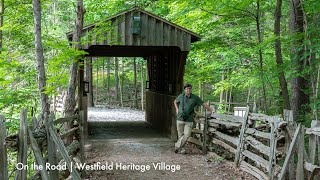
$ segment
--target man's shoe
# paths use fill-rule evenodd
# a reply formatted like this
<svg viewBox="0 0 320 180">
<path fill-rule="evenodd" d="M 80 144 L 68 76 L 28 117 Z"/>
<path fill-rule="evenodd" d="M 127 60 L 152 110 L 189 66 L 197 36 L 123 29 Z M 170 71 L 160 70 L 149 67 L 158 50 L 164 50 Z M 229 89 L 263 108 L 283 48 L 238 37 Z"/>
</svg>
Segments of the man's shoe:
<svg viewBox="0 0 320 180">
<path fill-rule="evenodd" d="M 173 152 L 178 153 L 179 152 L 179 148 L 175 146 L 175 151 Z"/>
<path fill-rule="evenodd" d="M 180 154 L 186 154 L 186 150 L 185 149 L 181 149 Z"/>
</svg>

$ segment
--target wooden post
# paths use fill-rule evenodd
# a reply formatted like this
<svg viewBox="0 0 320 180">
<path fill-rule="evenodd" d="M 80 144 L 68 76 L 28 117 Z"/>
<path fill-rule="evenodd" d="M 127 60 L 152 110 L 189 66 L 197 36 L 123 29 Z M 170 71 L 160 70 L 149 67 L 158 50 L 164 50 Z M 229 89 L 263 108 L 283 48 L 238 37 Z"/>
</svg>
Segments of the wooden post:
<svg viewBox="0 0 320 180">
<path fill-rule="evenodd" d="M 72 166 L 72 162 L 71 159 L 68 154 L 65 146 L 64 145 L 62 140 L 58 137 L 57 136 L 55 131 L 51 126 L 49 129 L 50 135 L 52 138 L 52 139 L 54 142 L 66 163 L 69 170 L 72 176 L 72 179 L 77 180 L 81 180 L 79 173 L 76 171 L 75 166 Z"/>
<path fill-rule="evenodd" d="M 284 120 L 288 123 L 287 128 L 289 129 L 293 129 L 294 127 L 293 114 L 292 110 L 283 109 Z M 290 132 L 286 132 L 285 135 L 285 147 L 287 153 L 289 150 L 291 136 L 292 135 L 288 133 Z M 288 168 L 290 169 L 294 169 L 294 160 L 292 155 L 289 160 L 289 163 Z M 295 177 L 294 171 L 288 171 L 288 178 L 290 179 L 294 179 Z M 293 133 L 293 130 L 292 131 Z"/>
<path fill-rule="evenodd" d="M 315 164 L 316 149 L 317 147 L 316 148 L 317 142 L 317 136 L 313 134 L 310 134 L 309 141 L 309 152 L 310 162 L 311 164 Z M 319 127 L 320 125 L 319 121 L 313 120 L 311 123 L 311 128 Z"/>
<path fill-rule="evenodd" d="M 270 121 L 271 128 L 270 137 L 270 147 L 269 164 L 269 176 L 271 180 L 275 179 L 274 178 L 274 168 L 276 164 L 276 154 L 277 136 L 277 120 L 278 118 L 274 116 L 273 118 L 272 116 L 272 121 Z"/>
<path fill-rule="evenodd" d="M 285 175 L 286 172 L 289 165 L 289 162 L 292 156 L 293 156 L 294 148 L 296 144 L 298 137 L 299 132 L 301 132 L 301 125 L 299 124 L 295 132 L 291 143 L 290 142 L 290 146 L 287 152 L 288 152 L 285 159 L 283 166 L 279 175 L 279 178 L 278 179 L 280 180 L 284 179 Z M 293 169 L 290 170 L 293 171 Z"/>
<path fill-rule="evenodd" d="M 83 165 L 85 163 L 85 159 L 84 144 L 85 146 L 84 140 L 85 136 L 84 138 L 84 111 L 80 111 L 79 116 L 79 120 L 80 136 L 80 160 Z M 81 176 L 84 177 L 86 176 L 85 171 L 86 170 L 82 170 L 81 172 Z"/>
<path fill-rule="evenodd" d="M 243 119 L 242 126 L 240 132 L 239 139 L 236 152 L 235 155 L 235 165 L 238 166 L 241 158 L 241 153 L 244 143 L 244 137 L 245 131 L 247 127 L 247 123 L 249 111 L 249 106 L 246 107 L 246 112 L 244 117 Z"/>
<path fill-rule="evenodd" d="M 45 126 L 47 135 L 48 153 L 48 163 L 51 165 L 58 165 L 57 156 L 56 154 L 57 150 L 52 138 L 50 135 L 49 130 L 50 127 L 53 127 L 53 123 L 54 117 L 52 113 L 49 117 L 49 120 L 46 116 L 46 119 Z M 50 177 L 52 180 L 57 179 L 59 179 L 59 174 L 58 170 L 50 170 Z M 39 161 L 38 162 L 39 164 Z"/>
<path fill-rule="evenodd" d="M 207 132 L 208 120 L 207 111 L 205 108 L 205 119 L 203 133 L 203 140 L 202 144 L 203 142 L 202 149 L 203 153 L 206 154 L 207 152 L 206 140 Z M 200 127 L 199 128 L 200 130 Z"/>
<path fill-rule="evenodd" d="M 0 179 L 3 180 L 7 180 L 8 178 L 7 160 L 7 152 L 5 144 L 5 139 L 7 135 L 5 121 L 5 117 L 1 115 L 0 116 L 0 164 L 1 162 L 0 169 Z"/>
<path fill-rule="evenodd" d="M 304 178 L 304 140 L 305 128 L 303 125 L 300 130 L 300 133 L 298 141 L 298 160 L 296 174 L 296 179 L 299 180 L 303 180 Z"/>
<path fill-rule="evenodd" d="M 19 139 L 18 152 L 17 159 L 17 163 L 22 163 L 24 167 L 26 164 L 27 166 L 27 149 L 28 151 L 27 140 L 28 135 L 27 132 L 27 111 L 26 109 L 22 109 L 20 115 L 20 124 Z M 27 170 L 28 169 L 24 168 L 21 170 L 17 170 L 15 179 L 23 180 L 27 179 Z"/>
<path fill-rule="evenodd" d="M 82 116 L 83 120 L 83 125 L 82 123 L 83 127 L 82 125 L 83 129 L 83 138 L 84 140 L 88 138 L 88 123 L 87 119 L 88 115 L 88 108 L 87 103 L 88 101 L 87 96 L 84 96 L 82 100 L 82 104 L 83 118 Z"/>
<path fill-rule="evenodd" d="M 79 91 L 78 97 L 79 101 L 78 102 L 79 112 L 82 111 L 84 112 L 84 116 L 83 117 L 84 121 L 83 122 L 84 137 L 86 140 L 88 133 L 87 117 L 88 105 L 88 97 L 86 93 L 85 95 L 84 88 L 84 62 L 81 58 L 81 60 L 79 60 L 79 88 L 78 93 Z M 89 93 L 90 95 L 90 92 Z"/>
<path fill-rule="evenodd" d="M 92 73 L 92 57 L 87 57 L 85 61 L 86 70 L 85 74 L 86 72 L 86 81 L 90 82 L 89 83 L 89 87 L 88 100 L 88 105 L 89 107 L 93 107 L 94 106 L 93 95 L 93 87 L 92 82 L 93 84 Z M 108 85 L 109 87 L 109 84 Z"/>
<path fill-rule="evenodd" d="M 41 179 L 44 180 L 50 180 L 50 178 L 46 169 L 45 162 L 42 156 L 42 154 L 34 137 L 33 136 L 32 132 L 29 130 L 28 132 L 30 140 L 31 147 L 33 151 L 35 157 L 38 165 L 41 165 L 43 167 L 40 171 L 41 175 Z M 50 172 L 51 178 L 51 180 L 56 180 L 52 178 L 54 177 Z M 59 176 L 57 176 L 57 179 L 59 179 Z M 50 164 L 50 161 L 49 162 Z"/>
<path fill-rule="evenodd" d="M 84 95 L 84 61 L 81 59 L 77 60 L 79 61 L 79 65 L 78 76 L 79 77 L 78 82 L 78 103 L 79 111 L 83 110 L 82 107 L 82 98 Z"/>
<path fill-rule="evenodd" d="M 38 127 L 38 122 L 36 117 L 33 117 L 32 120 L 32 130 L 35 131 Z"/>
</svg>

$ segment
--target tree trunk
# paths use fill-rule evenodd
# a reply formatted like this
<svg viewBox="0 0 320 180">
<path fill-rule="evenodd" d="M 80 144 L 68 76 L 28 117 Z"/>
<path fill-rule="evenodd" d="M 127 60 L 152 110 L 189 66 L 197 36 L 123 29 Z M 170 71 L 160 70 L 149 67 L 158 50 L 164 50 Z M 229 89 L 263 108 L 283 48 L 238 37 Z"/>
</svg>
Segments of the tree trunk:
<svg viewBox="0 0 320 180">
<path fill-rule="evenodd" d="M 225 91 L 225 102 L 224 111 L 226 112 L 227 111 L 228 101 L 228 92 L 229 92 L 227 88 Z"/>
<path fill-rule="evenodd" d="M 48 97 L 46 93 L 45 95 L 46 85 L 46 80 L 44 62 L 43 50 L 42 46 L 41 27 L 41 5 L 40 0 L 33 0 L 33 4 L 34 22 L 35 43 L 36 57 L 37 62 L 38 78 L 38 86 L 41 102 L 41 115 L 40 113 L 41 120 L 44 120 L 44 116 L 45 114 L 49 115 L 49 110 Z"/>
<path fill-rule="evenodd" d="M 143 83 L 144 85 L 143 69 L 143 62 L 141 62 L 141 110 L 144 111 L 144 88 Z"/>
<path fill-rule="evenodd" d="M 232 86 L 231 86 L 229 94 L 228 105 L 228 112 L 231 112 L 231 107 L 232 93 L 232 88 L 233 90 Z"/>
<path fill-rule="evenodd" d="M 70 116 L 74 114 L 75 107 L 76 105 L 75 94 L 77 83 L 76 85 L 77 80 L 78 68 L 78 59 L 76 59 L 70 68 L 70 73 L 68 90 L 67 92 L 65 104 L 65 111 L 64 109 L 65 116 Z M 72 40 L 73 42 L 72 47 L 78 51 L 81 47 L 80 41 L 82 28 L 83 28 L 83 20 L 84 14 L 83 1 L 81 0 L 77 0 L 77 15 L 75 23 L 75 28 L 73 34 Z"/>
<path fill-rule="evenodd" d="M 124 60 L 125 59 L 121 58 L 122 59 L 121 68 L 122 66 L 121 71 L 122 69 L 121 76 L 121 82 L 120 80 L 121 83 L 119 87 L 120 87 L 120 95 L 121 107 L 124 107 L 123 100 L 123 96 L 124 82 Z"/>
<path fill-rule="evenodd" d="M 223 89 L 220 93 L 220 104 L 222 104 L 224 100 L 223 101 L 224 97 L 224 93 Z M 222 72 L 221 81 L 224 81 L 225 78 L 224 71 Z"/>
<path fill-rule="evenodd" d="M 260 78 L 262 83 L 263 99 L 263 108 L 265 112 L 263 113 L 267 113 L 267 108 L 266 101 L 267 103 L 266 90 L 265 83 L 263 75 L 264 74 L 263 69 L 263 59 L 262 50 L 263 49 L 259 48 L 259 62 L 260 74 Z M 257 32 L 258 44 L 261 44 L 262 42 L 261 28 L 260 15 L 260 0 L 257 0 L 257 4 L 256 19 L 256 28 Z"/>
<path fill-rule="evenodd" d="M 97 58 L 95 58 L 96 66 L 96 91 L 95 95 L 96 93 L 95 98 L 96 96 L 95 100 L 96 98 L 96 104 L 98 104 L 99 100 L 99 59 Z"/>
<path fill-rule="evenodd" d="M 313 111 L 315 119 L 317 122 L 318 120 L 318 114 L 317 107 L 316 103 L 318 99 L 319 84 L 320 82 L 319 83 L 320 79 L 320 66 L 319 64 L 317 74 L 317 78 L 315 86 L 315 93 L 314 98 L 315 100 L 314 105 L 315 103 L 314 108 L 314 113 Z"/>
<path fill-rule="evenodd" d="M 115 64 L 115 75 L 114 73 L 115 79 L 115 93 L 116 101 L 119 101 L 119 71 L 118 73 L 119 69 L 119 61 L 117 57 L 114 58 Z"/>
<path fill-rule="evenodd" d="M 309 95 L 305 91 L 308 87 L 308 83 L 305 75 L 301 75 L 304 69 L 304 52 L 303 43 L 304 39 L 301 35 L 304 31 L 304 21 L 303 8 L 301 0 L 290 0 L 290 30 L 292 34 L 299 34 L 299 36 L 294 36 L 294 40 L 292 44 L 291 53 L 291 60 L 293 63 L 295 77 L 293 78 L 291 83 L 292 85 L 292 102 L 291 106 L 293 111 L 293 117 L 295 121 L 299 120 L 303 120 L 304 115 L 311 109 L 307 108 L 309 101 Z"/>
<path fill-rule="evenodd" d="M 137 72 L 136 63 L 136 59 L 134 56 L 134 65 L 133 63 L 134 67 L 134 85 L 135 97 L 134 104 L 134 108 L 138 108 L 138 94 L 137 79 Z"/>
<path fill-rule="evenodd" d="M 3 24 L 4 9 L 4 0 L 0 0 L 0 52 L 2 52 L 3 46 L 3 33 L 2 29 L 4 22 Z"/>
<path fill-rule="evenodd" d="M 106 91 L 105 78 L 105 60 L 103 57 L 102 68 L 102 87 L 103 85 L 101 96 L 102 94 L 101 98 L 102 96 L 102 101 L 104 104 L 105 96 L 106 93 L 104 92 Z"/>
<path fill-rule="evenodd" d="M 280 25 L 281 20 L 281 16 L 282 0 L 277 0 L 277 3 L 275 12 L 275 16 L 274 33 L 277 38 L 275 42 L 275 51 L 276 61 L 278 69 L 278 76 L 281 89 L 282 98 L 283 104 L 283 108 L 280 109 L 291 109 L 290 104 L 289 95 L 288 90 L 287 83 L 283 69 L 283 64 L 281 46 L 280 34 L 281 30 Z"/>
<path fill-rule="evenodd" d="M 110 102 L 110 68 L 111 66 L 110 59 L 108 56 L 107 61 L 107 91 L 108 105 Z"/>
<path fill-rule="evenodd" d="M 70 75 L 69 79 L 69 83 L 65 102 L 64 110 L 64 114 L 66 117 L 71 116 L 73 115 L 75 110 L 76 104 L 75 93 L 76 93 L 78 69 L 78 59 L 75 59 L 74 63 L 71 65 L 69 75 Z M 77 10 L 76 12 L 77 14 L 75 22 L 75 28 L 73 34 L 72 40 L 73 42 L 72 47 L 77 50 L 80 50 L 81 46 L 80 42 L 82 27 L 83 29 L 83 20 L 84 14 L 83 1 L 81 0 L 77 0 L 77 7 L 76 5 Z M 65 123 L 65 129 L 66 131 L 70 129 L 71 128 L 71 124 L 69 123 Z M 73 141 L 71 140 L 73 139 L 70 138 L 66 139 L 66 143 L 69 144 Z M 83 97 L 79 97 L 77 98 L 81 98 Z M 80 57 L 75 57 L 78 58 Z"/>
</svg>

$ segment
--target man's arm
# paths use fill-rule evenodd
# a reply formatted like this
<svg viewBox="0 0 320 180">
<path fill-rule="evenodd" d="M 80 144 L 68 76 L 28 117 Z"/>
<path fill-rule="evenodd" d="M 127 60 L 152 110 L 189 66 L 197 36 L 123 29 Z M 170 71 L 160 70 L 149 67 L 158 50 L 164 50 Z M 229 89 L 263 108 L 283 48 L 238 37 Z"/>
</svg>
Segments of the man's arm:
<svg viewBox="0 0 320 180">
<path fill-rule="evenodd" d="M 215 110 L 210 107 L 205 103 L 203 103 L 203 107 L 212 113 L 214 113 Z"/>
<path fill-rule="evenodd" d="M 176 110 L 176 114 L 178 114 L 178 105 L 176 100 L 174 100 L 174 105 Z"/>
</svg>

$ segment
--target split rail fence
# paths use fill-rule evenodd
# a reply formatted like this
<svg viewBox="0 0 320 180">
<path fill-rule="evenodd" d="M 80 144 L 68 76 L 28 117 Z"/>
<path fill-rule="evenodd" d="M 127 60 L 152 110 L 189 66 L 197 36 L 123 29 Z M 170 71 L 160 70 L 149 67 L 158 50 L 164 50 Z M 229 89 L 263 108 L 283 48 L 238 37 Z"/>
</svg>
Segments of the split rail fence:
<svg viewBox="0 0 320 180">
<path fill-rule="evenodd" d="M 36 118 L 32 117 L 32 126 L 28 126 L 27 115 L 27 111 L 23 108 L 20 115 L 20 129 L 18 135 L 7 135 L 5 120 L 4 116 L 0 115 L 0 180 L 7 180 L 14 172 L 15 174 L 14 179 L 27 179 L 27 172 L 29 168 L 22 168 L 18 171 L 16 167 L 9 175 L 8 170 L 7 152 L 8 148 L 17 152 L 17 164 L 21 162 L 21 167 L 28 164 L 27 160 L 28 156 L 28 147 L 30 147 L 36 160 L 38 166 L 43 166 L 29 179 L 40 179 L 45 180 L 66 179 L 69 175 L 71 179 L 79 180 L 85 176 L 85 172 L 77 170 L 71 164 L 76 158 L 71 159 L 70 155 L 80 154 L 78 159 L 79 163 L 84 163 L 85 159 L 84 154 L 83 114 L 82 110 L 78 115 L 70 116 L 72 117 L 60 118 L 55 120 L 53 114 L 46 118 L 44 125 L 40 125 Z M 64 175 L 60 174 L 62 171 L 47 169 L 47 165 L 59 167 L 58 165 L 63 165 L 60 163 L 66 163 L 67 169 Z M 72 123 L 74 127 L 67 131 L 61 133 L 62 126 L 66 123 Z M 71 137 L 73 140 L 71 144 L 65 144 L 63 140 Z"/>
<path fill-rule="evenodd" d="M 297 125 L 293 120 L 292 111 L 284 110 L 283 118 L 255 113 L 249 113 L 249 108 L 248 106 L 244 117 L 220 114 L 214 114 L 209 117 L 205 117 L 199 114 L 196 115 L 195 121 L 197 125 L 192 131 L 194 135 L 188 139 L 188 141 L 201 147 L 204 152 L 208 150 L 216 153 L 219 155 L 224 155 L 219 153 L 228 151 L 237 167 L 259 179 L 295 179 L 299 180 L 308 179 L 317 179 L 316 176 L 320 171 L 320 121 L 313 121 L 310 128 L 305 129 L 305 127 L 299 124 Z M 305 137 L 309 139 L 309 149 L 307 150 L 305 144 Z M 217 148 L 223 149 L 223 151 L 218 151 Z M 315 156 L 318 151 L 318 157 Z"/>
</svg>

